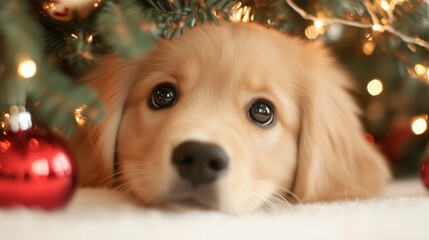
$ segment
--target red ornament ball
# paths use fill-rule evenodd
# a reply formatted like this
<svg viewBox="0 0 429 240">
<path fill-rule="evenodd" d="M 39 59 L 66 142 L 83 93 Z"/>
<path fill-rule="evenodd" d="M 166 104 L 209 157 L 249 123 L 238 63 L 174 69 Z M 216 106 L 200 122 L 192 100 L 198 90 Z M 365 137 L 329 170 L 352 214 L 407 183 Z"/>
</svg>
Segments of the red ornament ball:
<svg viewBox="0 0 429 240">
<path fill-rule="evenodd" d="M 429 189 L 429 156 L 427 156 L 423 163 L 422 163 L 419 174 L 423 182 L 427 189 Z"/>
<path fill-rule="evenodd" d="M 19 205 L 23 205 L 29 207 L 42 208 L 48 210 L 59 208 L 65 205 L 71 198 L 76 187 L 76 169 L 70 153 L 62 141 L 46 131 L 40 130 L 31 130 L 27 131 L 0 133 L 0 207 L 9 207 Z"/>
</svg>

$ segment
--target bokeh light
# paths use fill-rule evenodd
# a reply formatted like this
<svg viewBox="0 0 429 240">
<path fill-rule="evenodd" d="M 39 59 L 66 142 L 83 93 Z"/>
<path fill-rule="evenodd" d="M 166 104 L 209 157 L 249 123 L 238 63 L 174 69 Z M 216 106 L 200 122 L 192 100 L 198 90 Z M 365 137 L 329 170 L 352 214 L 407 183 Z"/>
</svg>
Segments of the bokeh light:
<svg viewBox="0 0 429 240">
<path fill-rule="evenodd" d="M 426 123 L 427 116 L 423 117 L 419 117 L 415 119 L 412 122 L 412 123 L 411 127 L 414 134 L 419 135 L 423 134 L 427 129 L 427 121 Z"/>
<path fill-rule="evenodd" d="M 36 73 L 37 71 L 37 67 L 34 61 L 30 59 L 31 60 L 26 60 L 21 62 L 18 66 L 18 74 L 24 78 L 29 78 L 33 77 Z"/>
<path fill-rule="evenodd" d="M 383 90 L 383 85 L 381 81 L 377 79 L 374 79 L 370 81 L 367 86 L 367 89 L 370 95 L 371 94 L 373 96 L 380 95 Z"/>
</svg>

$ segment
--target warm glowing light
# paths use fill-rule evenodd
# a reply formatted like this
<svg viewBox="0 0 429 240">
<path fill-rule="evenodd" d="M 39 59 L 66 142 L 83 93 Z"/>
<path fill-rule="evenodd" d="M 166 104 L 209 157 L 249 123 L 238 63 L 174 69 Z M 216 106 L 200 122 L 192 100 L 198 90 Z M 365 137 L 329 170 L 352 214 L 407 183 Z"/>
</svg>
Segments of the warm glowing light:
<svg viewBox="0 0 429 240">
<path fill-rule="evenodd" d="M 241 7 L 242 3 L 243 2 L 238 2 L 234 5 L 233 9 L 237 10 L 238 9 Z"/>
<path fill-rule="evenodd" d="M 87 38 L 87 42 L 90 43 L 93 41 L 93 35 L 89 35 Z"/>
<path fill-rule="evenodd" d="M 367 88 L 368 92 L 373 96 L 379 95 L 383 90 L 383 85 L 381 81 L 377 79 L 373 79 L 368 83 Z"/>
<path fill-rule="evenodd" d="M 372 28 L 374 31 L 381 31 L 382 29 L 381 25 L 377 24 L 374 24 Z"/>
<path fill-rule="evenodd" d="M 26 60 L 22 62 L 21 62 L 18 67 L 18 74 L 25 78 L 29 78 L 33 77 L 36 73 L 37 71 L 37 67 L 34 61 L 32 60 Z"/>
<path fill-rule="evenodd" d="M 410 43 L 408 45 L 407 43 L 407 47 L 413 52 L 416 52 L 417 50 L 416 46 Z"/>
<path fill-rule="evenodd" d="M 365 55 L 371 55 L 373 52 L 375 48 L 375 44 L 373 42 L 369 41 L 367 42 L 363 45 L 363 51 Z"/>
<path fill-rule="evenodd" d="M 243 12 L 243 8 L 239 8 L 241 9 L 238 9 L 237 14 L 236 12 L 235 17 L 238 21 L 242 18 Z"/>
<path fill-rule="evenodd" d="M 383 0 L 383 2 L 382 0 L 380 4 L 381 6 L 384 10 L 389 10 L 389 8 L 390 8 L 388 3 L 386 2 L 388 1 Z"/>
<path fill-rule="evenodd" d="M 74 115 L 75 115 L 75 119 L 79 126 L 80 125 L 84 125 L 86 122 L 86 118 L 84 114 L 83 113 L 86 109 L 87 106 L 85 105 L 82 106 L 76 109 Z"/>
<path fill-rule="evenodd" d="M 73 37 L 75 39 L 79 39 L 77 35 L 73 33 L 72 32 L 71 37 Z"/>
<path fill-rule="evenodd" d="M 424 75 L 427 70 L 428 69 L 424 66 L 420 64 L 416 64 L 414 68 L 415 72 L 419 75 Z"/>
<path fill-rule="evenodd" d="M 308 26 L 305 30 L 305 34 L 308 39 L 316 39 L 318 37 L 319 33 L 319 32 L 318 28 L 314 25 L 312 25 Z"/>
<path fill-rule="evenodd" d="M 427 129 L 427 125 L 426 118 L 427 120 L 427 115 L 423 117 L 419 117 L 413 121 L 411 127 L 414 134 L 419 135 L 424 133 Z"/>
<path fill-rule="evenodd" d="M 246 7 L 248 6 L 244 7 L 243 14 L 243 16 L 241 20 L 243 22 L 249 22 L 251 18 L 251 7 Z"/>
<path fill-rule="evenodd" d="M 317 20 L 315 21 L 314 22 L 314 26 L 317 26 L 315 27 L 320 28 L 324 25 L 322 21 L 318 20 Z"/>
<path fill-rule="evenodd" d="M 365 37 L 366 37 L 368 41 L 372 41 L 373 39 L 372 35 L 369 31 L 368 33 L 366 33 Z"/>
<path fill-rule="evenodd" d="M 236 22 L 246 22 L 253 21 L 254 17 L 254 15 L 252 12 L 252 8 L 249 6 L 242 6 L 242 4 L 241 2 L 237 2 L 232 8 L 233 12 L 230 18 L 231 21 Z"/>
</svg>

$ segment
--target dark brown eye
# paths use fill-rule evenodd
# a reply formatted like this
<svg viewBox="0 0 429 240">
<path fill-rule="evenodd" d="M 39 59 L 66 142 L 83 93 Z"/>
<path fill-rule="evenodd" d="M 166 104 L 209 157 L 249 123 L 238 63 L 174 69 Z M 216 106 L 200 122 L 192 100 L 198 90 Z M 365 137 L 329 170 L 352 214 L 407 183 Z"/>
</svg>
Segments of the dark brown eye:
<svg viewBox="0 0 429 240">
<path fill-rule="evenodd" d="M 150 101 L 150 104 L 152 108 L 156 109 L 160 109 L 164 108 L 169 107 L 175 104 L 176 100 L 176 90 L 174 86 L 170 84 L 166 83 L 163 83 L 158 85 L 153 89 L 152 94 Z"/>
<path fill-rule="evenodd" d="M 256 100 L 252 105 L 249 110 L 249 118 L 254 122 L 259 125 L 264 126 L 269 126 L 273 124 L 275 118 L 274 109 L 270 103 L 268 101 L 264 100 Z"/>
</svg>

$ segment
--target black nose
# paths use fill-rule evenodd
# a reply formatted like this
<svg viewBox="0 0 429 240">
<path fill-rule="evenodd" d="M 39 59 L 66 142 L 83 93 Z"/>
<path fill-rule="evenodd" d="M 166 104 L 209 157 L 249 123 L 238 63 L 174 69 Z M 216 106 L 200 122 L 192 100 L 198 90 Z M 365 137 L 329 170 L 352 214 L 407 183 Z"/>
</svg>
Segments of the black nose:
<svg viewBox="0 0 429 240">
<path fill-rule="evenodd" d="M 181 144 L 173 150 L 172 160 L 173 164 L 181 177 L 191 182 L 194 187 L 200 184 L 207 183 L 211 183 L 224 174 L 225 174 L 228 168 L 229 158 L 223 149 L 216 145 L 203 143 L 194 141 L 189 141 Z"/>
</svg>

